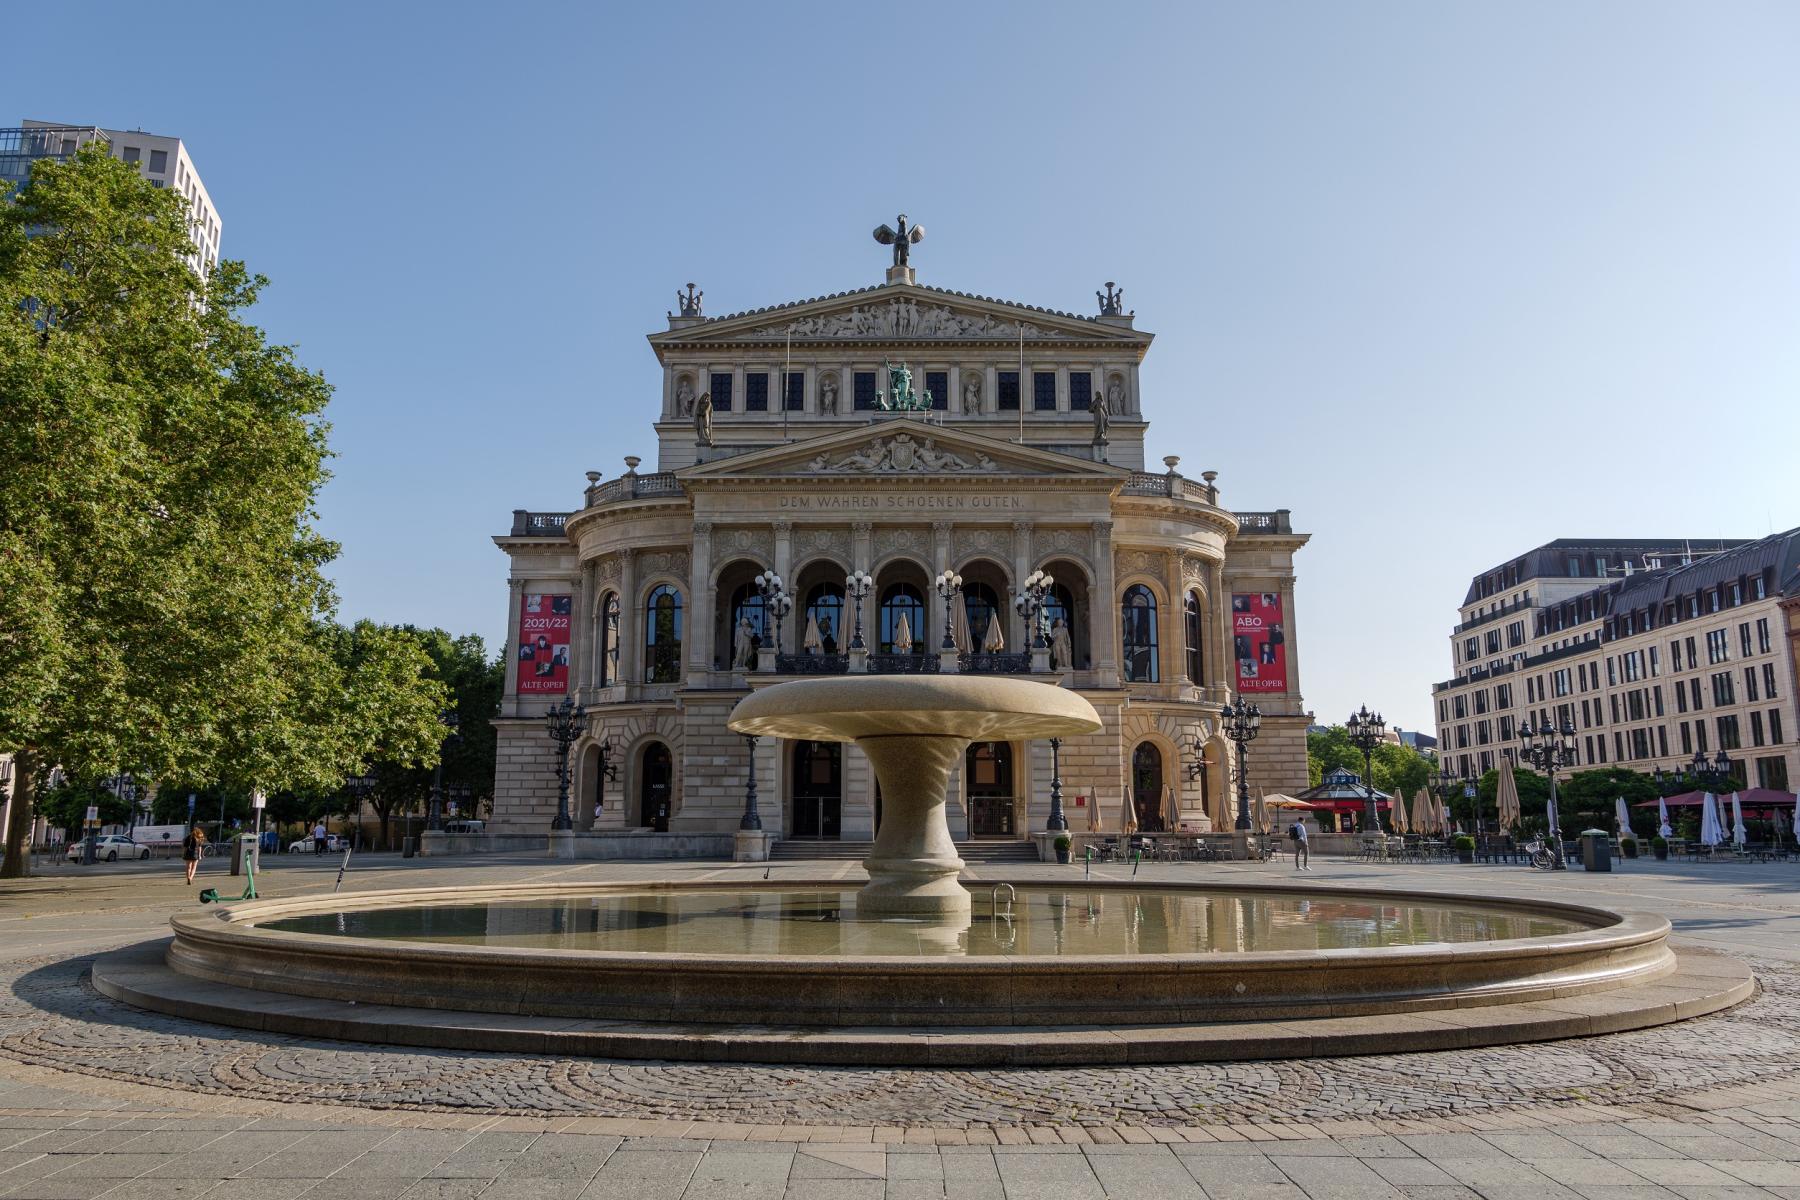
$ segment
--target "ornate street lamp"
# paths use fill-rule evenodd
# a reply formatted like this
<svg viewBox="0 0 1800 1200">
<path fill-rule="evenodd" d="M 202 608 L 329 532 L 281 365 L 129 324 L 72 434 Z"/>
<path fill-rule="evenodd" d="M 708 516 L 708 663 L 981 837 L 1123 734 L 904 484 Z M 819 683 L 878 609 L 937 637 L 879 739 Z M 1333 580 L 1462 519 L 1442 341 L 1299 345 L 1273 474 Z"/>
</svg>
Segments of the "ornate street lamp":
<svg viewBox="0 0 1800 1200">
<path fill-rule="evenodd" d="M 1560 728 L 1554 727 L 1546 720 L 1536 728 L 1528 718 L 1520 732 L 1523 758 L 1536 769 L 1546 774 L 1549 782 L 1547 813 L 1550 846 L 1555 870 L 1565 870 L 1557 791 L 1557 772 L 1578 762 L 1574 727 L 1565 719 Z"/>
<path fill-rule="evenodd" d="M 782 622 L 793 607 L 793 601 L 785 590 L 784 581 L 773 570 L 757 575 L 753 581 L 764 601 L 765 612 L 774 624 L 775 649 L 778 656 L 782 651 L 781 636 Z"/>
<path fill-rule="evenodd" d="M 447 731 L 440 743 L 440 756 L 434 768 L 431 791 L 428 805 L 427 832 L 442 832 L 442 771 L 444 751 L 459 740 L 459 715 L 453 710 L 446 710 L 440 714 L 440 722 Z"/>
<path fill-rule="evenodd" d="M 745 792 L 745 810 L 740 822 L 739 830 L 750 831 L 759 831 L 763 828 L 758 809 L 755 754 L 758 737 L 754 735 L 744 735 L 747 752 L 748 765 Z"/>
<path fill-rule="evenodd" d="M 848 649 L 855 650 L 865 650 L 863 618 L 863 601 L 873 587 L 873 579 L 867 572 L 859 569 L 849 573 L 846 580 L 846 594 L 854 600 L 854 618 L 853 635 Z"/>
<path fill-rule="evenodd" d="M 1046 829 L 1053 832 L 1067 831 L 1068 824 L 1063 807 L 1059 755 L 1062 738 L 1053 737 L 1048 739 L 1052 755 L 1052 764 L 1050 786 L 1050 796 L 1051 804 Z"/>
<path fill-rule="evenodd" d="M 1383 742 L 1386 724 L 1378 713 L 1370 713 L 1364 705 L 1345 722 L 1351 744 L 1363 753 L 1365 761 L 1365 826 L 1367 831 L 1377 834 L 1383 833 L 1372 781 L 1372 756 L 1374 748 Z"/>
<path fill-rule="evenodd" d="M 1431 774 L 1431 785 L 1435 794 L 1447 808 L 1451 799 L 1465 794 L 1465 780 L 1460 774 L 1451 772 L 1441 764 L 1440 768 Z M 1474 804 L 1471 815 L 1475 833 L 1478 837 L 1481 832 L 1481 823 L 1478 798 Z"/>
<path fill-rule="evenodd" d="M 1237 813 L 1235 828 L 1240 831 L 1249 831 L 1252 827 L 1247 786 L 1247 744 L 1259 734 L 1261 716 L 1259 708 L 1255 704 L 1244 701 L 1240 693 L 1221 710 L 1221 729 L 1225 737 L 1237 746 Z"/>
<path fill-rule="evenodd" d="M 1040 615 L 1053 584 L 1053 577 L 1039 569 L 1026 578 L 1014 603 L 1014 607 L 1024 621 L 1032 649 L 1045 649 L 1047 644 Z"/>
<path fill-rule="evenodd" d="M 557 745 L 557 763 L 555 768 L 559 783 L 558 812 L 552 824 L 553 831 L 571 831 L 573 827 L 569 806 L 570 775 L 568 762 L 570 746 L 585 733 L 588 717 L 586 709 L 565 697 L 561 703 L 550 708 L 545 715 L 546 733 Z"/>
<path fill-rule="evenodd" d="M 945 606 L 944 628 L 940 650 L 955 650 L 956 646 L 952 635 L 952 603 L 962 590 L 963 578 L 947 568 L 935 581 L 936 590 L 943 599 Z"/>
</svg>

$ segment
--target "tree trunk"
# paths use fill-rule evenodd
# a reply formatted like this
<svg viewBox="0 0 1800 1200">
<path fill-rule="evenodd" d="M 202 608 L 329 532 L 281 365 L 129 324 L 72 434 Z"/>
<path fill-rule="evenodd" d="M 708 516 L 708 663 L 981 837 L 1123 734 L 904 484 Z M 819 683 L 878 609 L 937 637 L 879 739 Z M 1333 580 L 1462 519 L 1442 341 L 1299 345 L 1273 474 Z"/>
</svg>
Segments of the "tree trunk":
<svg viewBox="0 0 1800 1200">
<path fill-rule="evenodd" d="M 4 858 L 0 865 L 0 878 L 24 878 L 30 875 L 30 835 L 34 820 L 37 761 L 33 749 L 25 748 L 14 755 L 12 800 L 6 833 Z"/>
</svg>

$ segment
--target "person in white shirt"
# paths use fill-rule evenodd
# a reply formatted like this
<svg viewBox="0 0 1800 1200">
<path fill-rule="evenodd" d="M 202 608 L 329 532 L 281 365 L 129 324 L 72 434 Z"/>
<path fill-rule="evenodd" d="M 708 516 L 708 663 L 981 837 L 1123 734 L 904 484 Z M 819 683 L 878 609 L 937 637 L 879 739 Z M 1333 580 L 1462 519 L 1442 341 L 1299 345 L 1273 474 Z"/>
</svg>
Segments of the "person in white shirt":
<svg viewBox="0 0 1800 1200">
<path fill-rule="evenodd" d="M 1303 821 L 1297 819 L 1290 828 L 1289 835 L 1293 848 L 1296 871 L 1310 871 L 1310 861 L 1308 831 Z"/>
</svg>

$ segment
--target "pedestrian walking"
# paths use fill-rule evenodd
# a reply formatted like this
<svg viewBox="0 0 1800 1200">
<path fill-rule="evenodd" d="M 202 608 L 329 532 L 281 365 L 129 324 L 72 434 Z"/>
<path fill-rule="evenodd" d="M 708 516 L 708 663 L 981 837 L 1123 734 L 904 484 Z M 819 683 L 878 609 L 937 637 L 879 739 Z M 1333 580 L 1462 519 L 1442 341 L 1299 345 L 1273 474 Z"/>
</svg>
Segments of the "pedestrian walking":
<svg viewBox="0 0 1800 1200">
<path fill-rule="evenodd" d="M 327 848 L 327 831 L 324 822 L 320 821 L 314 825 L 313 834 L 315 855 L 323 855 Z"/>
<path fill-rule="evenodd" d="M 1294 858 L 1296 871 L 1310 871 L 1310 860 L 1308 832 L 1303 821 L 1297 819 L 1291 826 L 1289 832 Z"/>
<path fill-rule="evenodd" d="M 183 857 L 185 865 L 186 883 L 192 886 L 207 839 L 200 826 L 196 825 L 191 827 L 183 841 Z"/>
</svg>

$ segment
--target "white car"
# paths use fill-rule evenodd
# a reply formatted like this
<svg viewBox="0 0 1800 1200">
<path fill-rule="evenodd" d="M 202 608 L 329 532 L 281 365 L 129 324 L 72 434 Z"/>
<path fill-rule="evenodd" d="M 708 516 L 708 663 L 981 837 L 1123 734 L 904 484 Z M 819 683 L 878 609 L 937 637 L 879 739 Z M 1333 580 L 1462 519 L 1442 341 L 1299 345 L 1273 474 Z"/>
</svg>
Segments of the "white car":
<svg viewBox="0 0 1800 1200">
<path fill-rule="evenodd" d="M 314 852 L 316 846 L 311 835 L 291 842 L 288 847 L 288 853 L 309 853 Z M 327 834 L 327 852 L 340 852 L 350 847 L 347 839 L 337 834 Z"/>
<path fill-rule="evenodd" d="M 106 835 L 97 839 L 95 847 L 95 859 L 111 862 L 117 861 L 121 858 L 147 860 L 152 856 L 149 846 L 140 845 L 124 835 Z M 86 861 L 85 840 L 70 844 L 66 857 L 69 862 Z"/>
</svg>

